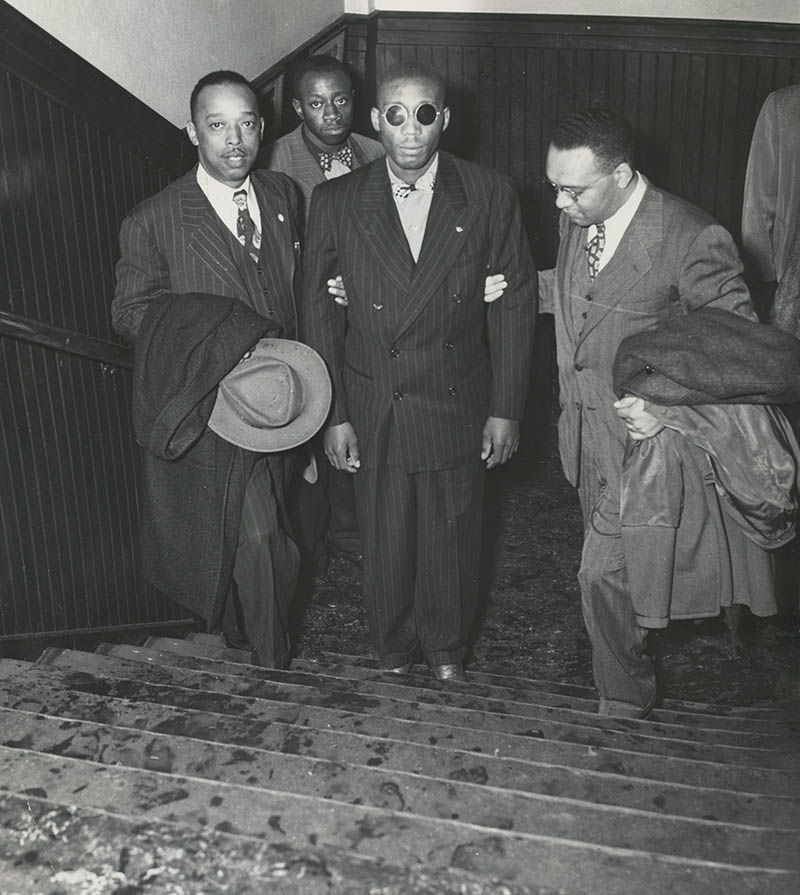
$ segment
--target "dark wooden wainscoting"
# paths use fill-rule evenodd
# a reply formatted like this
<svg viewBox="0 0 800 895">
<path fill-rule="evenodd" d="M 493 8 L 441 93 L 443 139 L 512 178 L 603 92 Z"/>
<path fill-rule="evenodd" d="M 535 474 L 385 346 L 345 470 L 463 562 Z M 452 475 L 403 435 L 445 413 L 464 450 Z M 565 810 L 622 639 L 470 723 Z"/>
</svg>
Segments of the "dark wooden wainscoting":
<svg viewBox="0 0 800 895">
<path fill-rule="evenodd" d="M 0 426 L 0 650 L 20 637 L 185 621 L 185 612 L 144 583 L 138 570 L 137 452 L 130 423 L 132 353 L 114 340 L 109 317 L 121 219 L 135 204 L 163 187 L 182 171 L 182 133 L 4 3 L 0 3 L 0 298 Z"/>
<path fill-rule="evenodd" d="M 762 102 L 770 91 L 800 80 L 800 26 L 580 17 L 380 14 L 370 28 L 374 39 L 374 66 L 378 70 L 396 61 L 418 59 L 436 67 L 447 79 L 453 116 L 446 144 L 453 152 L 508 172 L 520 188 L 537 262 L 547 267 L 553 263 L 557 220 L 550 192 L 542 183 L 547 144 L 559 118 L 588 105 L 605 105 L 626 115 L 640 135 L 640 167 L 655 183 L 705 208 L 738 237 L 745 166 L 753 127 Z M 368 78 L 374 83 L 375 70 L 368 70 Z"/>
</svg>

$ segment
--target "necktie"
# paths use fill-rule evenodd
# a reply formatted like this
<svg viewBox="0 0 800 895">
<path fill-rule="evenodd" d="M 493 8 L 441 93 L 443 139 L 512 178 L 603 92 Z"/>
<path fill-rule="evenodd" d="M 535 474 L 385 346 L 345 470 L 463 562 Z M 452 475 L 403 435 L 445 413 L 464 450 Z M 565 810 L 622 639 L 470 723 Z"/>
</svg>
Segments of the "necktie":
<svg viewBox="0 0 800 895">
<path fill-rule="evenodd" d="M 408 184 L 400 182 L 393 182 L 392 187 L 393 195 L 399 199 L 407 199 L 412 192 L 420 191 L 422 192 L 426 191 L 433 192 L 434 186 L 434 181 L 430 180 L 425 183 L 422 178 L 414 184 Z"/>
<path fill-rule="evenodd" d="M 587 260 L 590 279 L 594 279 L 599 271 L 599 266 L 600 260 L 605 244 L 605 223 L 600 223 L 596 225 L 596 234 L 587 243 L 584 248 L 587 254 Z"/>
<path fill-rule="evenodd" d="M 242 189 L 234 192 L 233 199 L 239 210 L 237 220 L 237 239 L 248 252 L 254 261 L 258 261 L 260 242 L 260 236 L 247 208 L 247 192 Z"/>
<path fill-rule="evenodd" d="M 332 163 L 334 159 L 340 162 L 348 168 L 352 168 L 353 155 L 351 147 L 348 145 L 333 153 L 323 152 L 319 153 L 319 163 L 323 172 L 331 171 Z"/>
</svg>

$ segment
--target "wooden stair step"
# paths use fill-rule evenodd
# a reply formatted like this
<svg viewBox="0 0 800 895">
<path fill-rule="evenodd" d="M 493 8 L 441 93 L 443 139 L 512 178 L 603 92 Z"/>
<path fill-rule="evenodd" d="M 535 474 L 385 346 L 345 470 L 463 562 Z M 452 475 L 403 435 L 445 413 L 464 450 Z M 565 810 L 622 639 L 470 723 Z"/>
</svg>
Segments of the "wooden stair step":
<svg viewBox="0 0 800 895">
<path fill-rule="evenodd" d="M 266 722 L 277 721 L 315 728 L 344 730 L 373 736 L 456 747 L 477 753 L 580 767 L 622 776 L 637 777 L 753 793 L 781 795 L 796 791 L 797 779 L 782 771 L 731 765 L 664 755 L 655 757 L 622 748 L 554 741 L 531 735 L 524 724 L 518 733 L 506 734 L 495 729 L 456 728 L 443 722 L 443 714 L 426 715 L 424 720 L 368 713 L 374 702 L 348 701 L 344 709 L 325 704 L 305 704 L 267 697 L 261 687 L 231 686 L 230 678 L 157 666 L 129 660 L 65 650 L 46 650 L 38 664 L 63 669 L 69 686 L 80 691 L 240 716 Z"/>
<path fill-rule="evenodd" d="M 422 817 L 462 819 L 477 827 L 516 832 L 727 864 L 800 870 L 800 855 L 795 848 L 800 830 L 800 817 L 795 830 L 734 824 L 720 820 L 688 819 L 546 795 L 527 793 L 451 779 L 447 781 L 413 772 L 305 757 L 154 732 L 121 728 L 84 721 L 71 721 L 0 708 L 0 745 L 118 766 L 125 766 L 254 787 L 276 793 L 298 794 L 325 800 L 390 809 Z"/>
<path fill-rule="evenodd" d="M 535 730 L 543 738 L 602 746 L 627 748 L 649 754 L 670 754 L 688 758 L 767 768 L 779 768 L 800 774 L 800 756 L 786 749 L 786 740 L 758 734 L 710 731 L 629 719 L 607 718 L 590 713 L 476 697 L 452 690 L 447 684 L 440 684 L 438 690 L 420 689 L 407 684 L 387 682 L 363 683 L 304 673 L 241 665 L 226 669 L 213 660 L 116 644 L 100 644 L 97 654 L 174 669 L 185 678 L 188 671 L 225 676 L 230 692 L 243 692 L 241 688 L 248 688 L 249 694 L 291 701 L 332 705 L 338 700 L 340 708 L 367 711 L 377 714 L 443 721 L 454 726 L 491 729 L 512 733 Z"/>
<path fill-rule="evenodd" d="M 211 640 L 183 639 L 150 636 L 146 639 L 143 647 L 166 652 L 171 652 L 181 655 L 202 657 L 216 659 L 229 662 L 248 665 L 252 663 L 252 650 L 243 650 L 228 648 L 220 641 L 214 644 Z"/>
<path fill-rule="evenodd" d="M 709 714 L 727 717 L 755 718 L 766 721 L 772 719 L 788 724 L 796 729 L 799 722 L 797 701 L 787 701 L 767 706 L 733 706 L 673 699 L 664 699 L 663 708 L 670 711 Z M 507 687 L 519 687 L 569 695 L 597 702 L 597 694 L 593 688 L 567 683 L 475 671 L 468 669 L 469 678 L 477 683 Z M 325 664 L 338 664 L 375 669 L 380 667 L 378 661 L 372 657 L 355 656 L 327 651 L 321 651 Z M 415 673 L 430 674 L 424 665 L 415 665 Z"/>
<path fill-rule="evenodd" d="M 417 864 L 403 869 L 340 849 L 313 847 L 293 848 L 283 844 L 271 847 L 254 838 L 207 827 L 200 828 L 166 820 L 148 819 L 85 806 L 66 805 L 29 795 L 21 796 L 0 792 L 0 874 L 4 895 L 68 892 L 75 895 L 131 892 L 170 895 L 326 895 L 358 895 L 378 891 L 384 895 L 474 895 L 552 895 L 553 890 L 535 886 L 521 886 L 449 868 L 442 873 Z"/>
<path fill-rule="evenodd" d="M 397 771 L 406 770 L 447 781 L 465 781 L 500 788 L 683 817 L 719 820 L 742 825 L 800 828 L 800 798 L 761 795 L 618 776 L 585 769 L 499 757 L 423 743 L 418 744 L 329 729 L 317 729 L 163 705 L 95 695 L 68 689 L 58 670 L 20 664 L 19 669 L 0 665 L 0 706 L 67 719 L 102 722 L 108 725 L 228 744 Z"/>
<path fill-rule="evenodd" d="M 9 792 L 111 811 L 125 806 L 144 820 L 165 818 L 187 824 L 193 830 L 220 828 L 255 837 L 266 843 L 301 848 L 311 845 L 343 849 L 405 867 L 422 862 L 438 872 L 454 867 L 520 883 L 582 891 L 590 879 L 595 890 L 610 895 L 625 895 L 639 890 L 701 895 L 724 891 L 728 895 L 750 895 L 754 892 L 768 892 L 772 895 L 794 895 L 800 883 L 800 875 L 792 871 L 754 866 L 738 866 L 556 839 L 549 837 L 480 827 L 457 820 L 424 818 L 407 813 L 271 791 L 136 768 L 97 764 L 61 756 L 45 755 L 20 748 L 0 747 L 0 776 Z"/>
<path fill-rule="evenodd" d="M 794 719 L 763 718 L 751 715 L 746 717 L 719 714 L 658 709 L 650 716 L 650 721 L 676 725 L 693 726 L 716 730 L 729 730 L 778 736 L 800 736 L 800 706 Z M 447 684 L 454 691 L 489 698 L 578 710 L 596 714 L 598 702 L 597 697 L 587 698 L 540 689 L 531 689 L 525 686 L 500 686 L 491 675 L 480 675 L 469 671 L 469 682 Z M 326 663 L 302 658 L 292 660 L 291 670 L 325 674 L 360 681 L 387 680 L 387 674 L 378 667 L 337 663 Z M 391 675 L 398 681 L 412 681 L 415 687 L 436 689 L 440 684 L 430 673 L 416 665 L 408 675 Z"/>
</svg>

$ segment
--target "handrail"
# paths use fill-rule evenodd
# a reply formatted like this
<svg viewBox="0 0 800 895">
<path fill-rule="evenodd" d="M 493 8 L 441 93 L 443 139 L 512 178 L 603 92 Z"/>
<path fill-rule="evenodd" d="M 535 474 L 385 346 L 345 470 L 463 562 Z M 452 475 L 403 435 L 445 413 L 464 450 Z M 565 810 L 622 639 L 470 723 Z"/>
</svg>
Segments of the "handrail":
<svg viewBox="0 0 800 895">
<path fill-rule="evenodd" d="M 100 362 L 113 367 L 133 368 L 133 351 L 129 348 L 112 343 L 105 340 L 6 311 L 0 310 L 0 334 Z"/>
</svg>

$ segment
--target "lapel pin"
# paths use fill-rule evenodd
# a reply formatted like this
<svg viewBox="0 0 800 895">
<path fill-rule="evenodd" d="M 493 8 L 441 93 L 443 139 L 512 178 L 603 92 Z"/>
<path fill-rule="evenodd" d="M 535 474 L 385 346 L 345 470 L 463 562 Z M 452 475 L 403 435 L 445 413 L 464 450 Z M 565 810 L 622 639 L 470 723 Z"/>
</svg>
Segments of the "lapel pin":
<svg viewBox="0 0 800 895">
<path fill-rule="evenodd" d="M 277 217 L 280 222 L 284 222 L 285 218 L 283 214 L 282 213 L 278 213 Z"/>
<path fill-rule="evenodd" d="M 381 310 L 384 306 L 383 304 L 373 304 L 373 308 L 377 311 Z"/>
<path fill-rule="evenodd" d="M 459 226 L 456 226 L 456 232 L 461 233 L 463 232 L 463 227 Z"/>
</svg>

